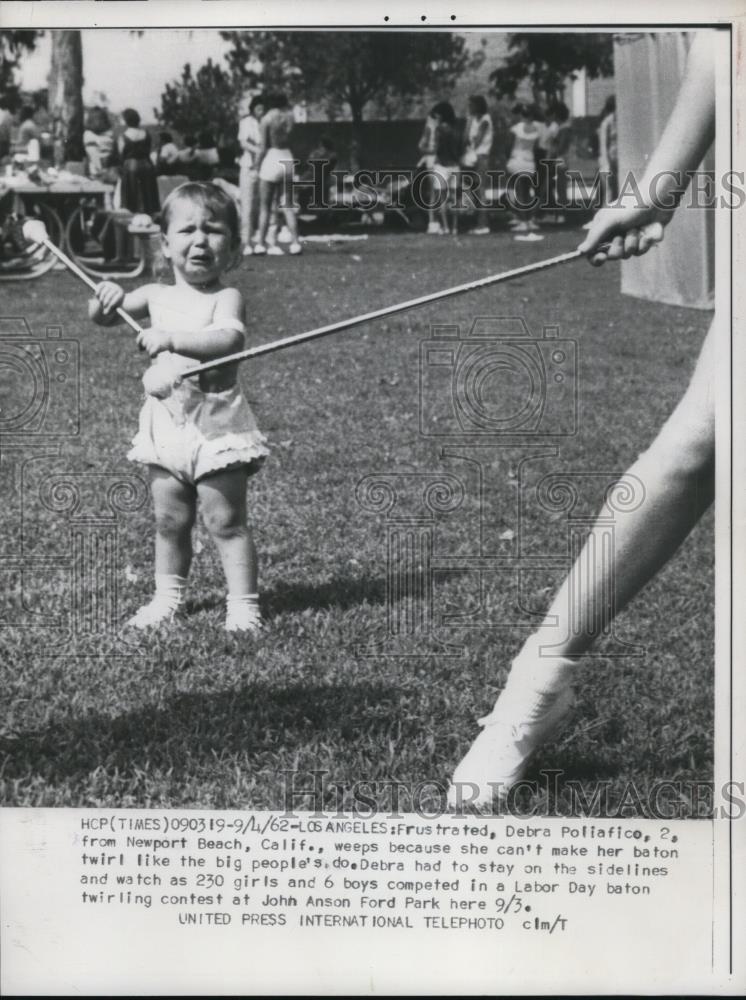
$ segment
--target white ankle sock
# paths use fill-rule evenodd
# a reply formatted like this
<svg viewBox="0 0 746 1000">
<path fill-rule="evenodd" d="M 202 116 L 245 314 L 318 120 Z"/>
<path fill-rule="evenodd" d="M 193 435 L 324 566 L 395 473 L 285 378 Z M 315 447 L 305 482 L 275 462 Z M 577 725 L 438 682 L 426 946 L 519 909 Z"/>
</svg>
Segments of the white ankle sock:
<svg viewBox="0 0 746 1000">
<path fill-rule="evenodd" d="M 183 602 L 187 583 L 187 579 L 176 574 L 155 574 L 155 595 L 154 600 L 160 605 L 172 612 Z"/>
<path fill-rule="evenodd" d="M 186 578 L 173 574 L 155 574 L 155 594 L 149 603 L 140 608 L 127 624 L 136 628 L 146 628 L 170 620 L 183 601 L 187 582 Z"/>
<path fill-rule="evenodd" d="M 256 593 L 250 594 L 228 594 L 226 601 L 226 615 L 225 626 L 228 631 L 246 631 L 257 632 L 261 629 L 262 621 L 258 601 L 260 596 Z"/>
</svg>

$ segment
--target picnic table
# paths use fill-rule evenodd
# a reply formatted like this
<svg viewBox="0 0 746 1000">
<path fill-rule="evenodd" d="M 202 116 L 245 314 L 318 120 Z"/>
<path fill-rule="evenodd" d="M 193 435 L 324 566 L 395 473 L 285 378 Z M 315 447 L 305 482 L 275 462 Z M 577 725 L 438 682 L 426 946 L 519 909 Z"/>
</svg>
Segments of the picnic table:
<svg viewBox="0 0 746 1000">
<path fill-rule="evenodd" d="M 75 211 L 83 204 L 96 206 L 103 209 L 111 208 L 114 186 L 64 171 L 59 173 L 38 173 L 32 177 L 23 172 L 0 177 L 0 196 L 11 195 L 14 203 L 13 210 L 20 216 L 35 216 L 43 221 L 53 242 L 63 248 L 66 241 L 65 235 L 67 223 Z"/>
</svg>

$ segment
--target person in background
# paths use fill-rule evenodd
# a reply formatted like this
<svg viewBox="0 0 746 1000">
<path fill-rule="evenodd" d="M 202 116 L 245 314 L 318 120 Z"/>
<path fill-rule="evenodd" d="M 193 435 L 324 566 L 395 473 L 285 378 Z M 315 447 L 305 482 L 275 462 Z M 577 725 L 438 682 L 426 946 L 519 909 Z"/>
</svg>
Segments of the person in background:
<svg viewBox="0 0 746 1000">
<path fill-rule="evenodd" d="M 159 174 L 169 174 L 174 172 L 174 168 L 178 161 L 179 150 L 173 139 L 172 134 L 166 130 L 160 133 L 159 139 L 160 145 L 157 153 L 156 162 L 156 169 Z"/>
<path fill-rule="evenodd" d="M 269 102 L 270 109 L 261 120 L 261 145 L 258 157 L 260 188 L 260 209 L 258 235 L 253 250 L 254 254 L 283 255 L 283 250 L 275 244 L 266 245 L 267 234 L 270 222 L 273 204 L 278 201 L 283 213 L 290 236 L 289 252 L 294 255 L 302 253 L 302 248 L 298 240 L 297 220 L 293 202 L 293 183 L 294 159 L 288 144 L 294 121 L 287 96 L 280 92 Z"/>
<path fill-rule="evenodd" d="M 195 136 L 191 134 L 186 134 L 183 139 L 183 147 L 177 152 L 176 162 L 180 168 L 188 172 L 194 160 L 195 149 L 197 140 Z"/>
<path fill-rule="evenodd" d="M 427 116 L 418 145 L 418 150 L 421 154 L 416 166 L 431 172 L 435 163 L 436 121 L 431 112 Z M 437 218 L 436 212 L 432 209 L 428 209 L 428 222 L 427 233 L 431 235 L 438 235 L 442 233 L 441 225 Z M 432 200 L 433 181 L 428 184 L 428 201 Z"/>
<path fill-rule="evenodd" d="M 97 106 L 90 110 L 88 117 L 88 123 L 83 135 L 83 142 L 88 165 L 88 175 L 93 179 L 98 179 L 102 177 L 110 161 L 114 146 L 114 139 L 108 114 L 104 108 Z"/>
<path fill-rule="evenodd" d="M 599 165 L 602 199 L 602 204 L 607 204 L 616 199 L 618 192 L 618 160 L 617 137 L 616 104 L 615 96 L 611 95 L 606 101 L 602 111 L 600 124 L 598 132 L 599 144 Z"/>
<path fill-rule="evenodd" d="M 530 105 L 518 103 L 513 110 L 517 120 L 510 130 L 513 140 L 511 152 L 507 163 L 508 179 L 508 198 L 516 217 L 514 232 L 516 239 L 527 241 L 544 239 L 535 231 L 539 228 L 534 219 L 536 209 L 537 167 L 536 150 L 541 137 L 541 130 L 535 119 L 534 109 Z"/>
<path fill-rule="evenodd" d="M 555 222 L 560 224 L 565 222 L 564 212 L 568 202 L 568 187 L 567 160 L 572 140 L 572 130 L 569 110 L 563 102 L 553 102 L 548 111 L 548 123 L 545 135 L 546 150 L 544 162 L 546 183 L 546 189 L 543 207 L 555 213 Z"/>
<path fill-rule="evenodd" d="M 135 214 L 147 214 L 151 216 L 159 211 L 160 206 L 155 168 L 150 159 L 151 141 L 148 132 L 140 126 L 140 117 L 137 111 L 129 107 L 121 113 L 125 128 L 118 138 L 117 146 L 121 168 L 121 206 Z"/>
<path fill-rule="evenodd" d="M 455 188 L 460 160 L 460 138 L 457 131 L 455 111 L 449 102 L 443 101 L 434 106 L 430 114 L 435 121 L 434 160 L 432 170 L 436 179 L 434 183 L 439 194 L 440 231 L 444 234 L 451 232 L 449 213 L 453 208 Z M 452 232 L 456 232 L 455 220 Z"/>
<path fill-rule="evenodd" d="M 194 151 L 192 163 L 192 170 L 196 180 L 205 181 L 210 180 L 220 162 L 220 158 L 215 139 L 210 131 L 206 130 L 199 133 Z"/>
<path fill-rule="evenodd" d="M 41 153 L 41 132 L 37 125 L 34 116 L 36 111 L 31 105 L 26 105 L 21 110 L 17 142 L 18 151 L 25 154 L 28 163 L 38 163 Z"/>
<path fill-rule="evenodd" d="M 261 142 L 260 122 L 265 110 L 264 98 L 260 95 L 254 95 L 239 122 L 238 131 L 238 139 L 241 150 L 239 165 L 239 184 L 241 211 L 241 240 L 244 256 L 252 255 L 252 235 L 258 223 L 258 196 L 259 186 L 258 159 Z"/>
<path fill-rule="evenodd" d="M 11 140 L 12 130 L 14 123 L 14 117 L 12 112 L 10 99 L 5 96 L 0 96 L 0 160 L 10 155 L 11 147 Z"/>
<path fill-rule="evenodd" d="M 483 95 L 472 95 L 468 102 L 468 116 L 465 131 L 465 148 L 461 161 L 463 166 L 476 174 L 477 182 L 475 190 L 478 205 L 475 229 L 471 230 L 473 235 L 488 235 L 490 231 L 487 222 L 485 202 L 489 179 L 487 174 L 494 138 L 494 132 L 492 119 L 488 112 L 487 103 Z"/>
</svg>

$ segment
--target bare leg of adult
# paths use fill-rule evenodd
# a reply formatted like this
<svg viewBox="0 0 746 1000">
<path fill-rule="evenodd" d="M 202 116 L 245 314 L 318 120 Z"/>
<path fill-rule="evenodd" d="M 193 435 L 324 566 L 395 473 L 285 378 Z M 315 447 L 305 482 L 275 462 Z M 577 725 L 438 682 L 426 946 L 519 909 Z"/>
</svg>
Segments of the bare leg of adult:
<svg viewBox="0 0 746 1000">
<path fill-rule="evenodd" d="M 281 194 L 281 198 L 280 205 L 282 209 L 286 224 L 291 236 L 291 248 L 299 247 L 298 236 L 298 229 L 296 212 L 293 202 L 293 182 L 291 173 L 290 177 L 286 176 Z"/>
<path fill-rule="evenodd" d="M 713 326 L 707 335 L 692 378 L 684 396 L 647 451 L 626 472 L 627 485 L 640 501 L 614 510 L 614 551 L 607 554 L 602 543 L 609 517 L 599 519 L 537 632 L 529 638 L 514 661 L 505 687 L 492 713 L 483 720 L 484 729 L 454 773 L 454 795 L 480 802 L 489 801 L 494 793 L 503 794 L 520 778 L 533 752 L 560 729 L 572 704 L 572 678 L 578 660 L 603 633 L 613 619 L 671 557 L 712 502 L 714 495 L 715 417 L 714 392 L 715 335 Z M 613 503 L 613 489 L 606 503 Z"/>
<path fill-rule="evenodd" d="M 260 178 L 259 185 L 259 220 L 257 240 L 257 247 L 265 247 L 275 185 L 271 182 Z"/>
<path fill-rule="evenodd" d="M 714 325 L 707 335 L 687 391 L 649 448 L 637 460 L 625 474 L 631 494 L 641 494 L 640 502 L 628 511 L 614 509 L 614 550 L 611 561 L 603 557 L 601 539 L 608 523 L 608 513 L 594 528 L 579 557 L 554 600 L 539 631 L 542 646 L 550 647 L 554 656 L 580 657 L 599 636 L 610 621 L 668 561 L 714 499 L 715 414 L 714 409 Z M 609 503 L 614 504 L 614 489 L 610 490 Z M 613 607 L 608 607 L 608 594 L 613 595 Z"/>
</svg>

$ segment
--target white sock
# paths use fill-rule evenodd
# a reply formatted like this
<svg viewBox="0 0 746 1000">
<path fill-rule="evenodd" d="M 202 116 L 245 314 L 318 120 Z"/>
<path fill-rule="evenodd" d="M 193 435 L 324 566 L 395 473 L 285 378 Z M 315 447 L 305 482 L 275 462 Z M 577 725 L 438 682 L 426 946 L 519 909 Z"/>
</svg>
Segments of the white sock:
<svg viewBox="0 0 746 1000">
<path fill-rule="evenodd" d="M 135 627 L 144 628 L 171 618 L 183 601 L 187 583 L 187 579 L 176 574 L 155 574 L 155 594 L 149 603 L 138 610 L 131 620 L 129 624 Z"/>
<path fill-rule="evenodd" d="M 256 593 L 250 594 L 227 594 L 225 628 L 229 631 L 244 631 L 257 632 L 261 630 L 262 622 L 258 601 L 260 596 Z"/>
<path fill-rule="evenodd" d="M 187 583 L 187 579 L 176 574 L 155 574 L 155 599 L 165 607 L 172 611 L 176 609 L 183 601 Z"/>
</svg>

